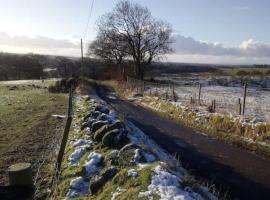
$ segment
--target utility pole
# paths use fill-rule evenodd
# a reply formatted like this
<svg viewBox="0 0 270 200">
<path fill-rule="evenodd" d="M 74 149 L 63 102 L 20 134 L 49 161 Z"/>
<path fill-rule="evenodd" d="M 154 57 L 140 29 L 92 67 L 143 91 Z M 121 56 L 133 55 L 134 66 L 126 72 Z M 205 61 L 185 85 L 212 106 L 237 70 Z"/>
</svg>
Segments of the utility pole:
<svg viewBox="0 0 270 200">
<path fill-rule="evenodd" d="M 81 76 L 83 76 L 83 41 L 81 38 Z"/>
</svg>

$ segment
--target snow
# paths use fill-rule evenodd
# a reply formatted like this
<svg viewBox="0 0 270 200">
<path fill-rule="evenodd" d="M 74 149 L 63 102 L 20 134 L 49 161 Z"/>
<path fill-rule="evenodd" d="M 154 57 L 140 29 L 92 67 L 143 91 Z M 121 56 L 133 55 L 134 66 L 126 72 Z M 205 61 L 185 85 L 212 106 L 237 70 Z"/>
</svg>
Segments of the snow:
<svg viewBox="0 0 270 200">
<path fill-rule="evenodd" d="M 54 115 L 50 115 L 53 117 L 59 119 L 63 119 L 67 116 L 63 115 L 53 114 Z"/>
<path fill-rule="evenodd" d="M 88 142 L 84 139 L 79 139 L 73 143 L 73 147 L 76 147 L 81 146 L 86 144 Z"/>
<path fill-rule="evenodd" d="M 133 177 L 133 178 L 138 176 L 138 172 L 134 169 L 130 169 L 129 171 L 128 169 L 127 176 L 129 177 Z"/>
<path fill-rule="evenodd" d="M 216 112 L 223 114 L 237 116 L 236 110 L 236 105 L 240 97 L 243 103 L 243 96 L 244 88 L 241 86 L 236 87 L 230 86 L 210 85 L 206 85 L 202 87 L 201 94 L 201 100 L 202 104 L 206 105 L 210 105 L 212 100 L 216 99 Z M 246 108 L 245 115 L 250 118 L 255 118 L 253 117 L 259 116 L 265 121 L 270 121 L 270 91 L 262 89 L 258 87 L 248 87 L 247 92 L 246 104 Z M 183 106 L 190 106 L 190 98 L 198 99 L 198 85 L 194 83 L 190 85 L 179 85 L 175 86 L 175 91 L 177 95 L 178 99 L 177 104 Z M 167 90 L 167 87 L 154 88 L 149 86 L 146 89 L 145 93 L 152 94 L 156 91 L 160 94 L 165 94 Z M 201 111 L 206 111 L 208 106 L 200 106 L 199 109 Z M 169 91 L 169 95 L 171 95 L 171 88 Z M 149 107 L 152 105 L 145 105 Z"/>
<path fill-rule="evenodd" d="M 74 179 L 70 182 L 70 189 L 69 189 L 67 194 L 66 195 L 67 198 L 71 198 L 83 196 L 87 196 L 89 193 L 89 182 L 87 181 L 82 177 L 78 177 Z"/>
<path fill-rule="evenodd" d="M 167 163 L 170 165 L 175 166 L 180 165 L 177 160 L 163 149 L 146 135 L 137 127 L 132 123 L 128 121 L 127 120 L 126 127 L 128 131 L 128 137 L 131 142 L 139 146 L 146 146 L 150 149 L 151 149 L 154 154 L 158 157 L 158 159 Z M 185 170 L 182 170 L 182 173 L 185 173 Z M 151 159 L 150 156 L 147 158 Z"/>
<path fill-rule="evenodd" d="M 136 164 L 137 163 L 139 162 L 141 157 L 140 153 L 140 149 L 135 149 L 134 152 L 134 156 L 133 160 Z"/>
<path fill-rule="evenodd" d="M 100 154 L 93 152 L 88 156 L 88 158 L 84 166 L 88 174 L 89 175 L 93 175 L 99 172 L 100 168 L 101 167 L 97 166 L 101 161 L 102 157 L 101 154 Z"/>
<path fill-rule="evenodd" d="M 112 197 L 111 200 L 115 200 L 119 195 L 126 191 L 126 189 L 122 189 L 118 187 L 115 192 L 112 193 Z"/>
<path fill-rule="evenodd" d="M 89 149 L 89 146 L 88 146 L 79 146 L 81 147 L 77 147 L 73 153 L 69 156 L 68 160 L 69 160 L 71 165 L 74 166 L 78 165 L 78 163 L 81 157 L 86 153 L 88 147 Z"/>
<path fill-rule="evenodd" d="M 159 165 L 155 168 L 154 173 L 152 177 L 151 183 L 148 187 L 148 190 L 144 192 L 139 192 L 139 197 L 150 197 L 154 194 L 156 194 L 160 196 L 160 200 L 202 200 L 203 198 L 198 194 L 191 191 L 189 192 L 182 189 L 181 182 L 182 182 L 180 178 L 166 171 Z"/>
</svg>

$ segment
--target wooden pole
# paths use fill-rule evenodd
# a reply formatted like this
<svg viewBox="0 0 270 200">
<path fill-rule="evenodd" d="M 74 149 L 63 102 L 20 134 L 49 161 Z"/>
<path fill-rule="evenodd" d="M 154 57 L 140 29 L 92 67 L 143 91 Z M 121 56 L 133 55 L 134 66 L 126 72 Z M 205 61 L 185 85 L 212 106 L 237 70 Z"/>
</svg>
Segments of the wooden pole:
<svg viewBox="0 0 270 200">
<path fill-rule="evenodd" d="M 241 100 L 239 97 L 237 105 L 237 114 L 240 115 L 242 114 L 242 109 Z"/>
<path fill-rule="evenodd" d="M 81 38 L 81 76 L 83 76 L 83 41 Z"/>
<path fill-rule="evenodd" d="M 244 90 L 244 95 L 243 104 L 242 115 L 246 114 L 245 113 L 245 109 L 246 99 L 247 87 L 247 83 L 245 83 Z"/>
<path fill-rule="evenodd" d="M 69 101 L 68 112 L 68 116 L 65 127 L 63 137 L 61 143 L 60 148 L 57 159 L 57 176 L 60 171 L 61 167 L 61 165 L 62 161 L 66 145 L 68 138 L 70 128 L 72 120 L 72 87 L 70 88 L 69 97 Z"/>
<path fill-rule="evenodd" d="M 214 98 L 213 103 L 213 111 L 215 114 L 216 108 L 216 100 Z"/>
<path fill-rule="evenodd" d="M 199 92 L 198 101 L 200 105 L 201 103 L 201 87 L 202 87 L 200 83 L 199 85 Z"/>
</svg>

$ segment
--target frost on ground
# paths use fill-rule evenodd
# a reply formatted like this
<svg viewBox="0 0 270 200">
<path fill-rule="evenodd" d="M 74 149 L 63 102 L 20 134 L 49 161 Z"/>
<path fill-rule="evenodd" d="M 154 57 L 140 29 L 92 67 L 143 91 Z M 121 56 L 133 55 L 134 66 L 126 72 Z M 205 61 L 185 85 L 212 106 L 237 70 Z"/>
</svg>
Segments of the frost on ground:
<svg viewBox="0 0 270 200">
<path fill-rule="evenodd" d="M 204 198 L 200 195 L 191 191 L 186 190 L 182 187 L 181 182 L 182 182 L 180 178 L 179 177 L 172 174 L 163 169 L 162 166 L 158 165 L 155 169 L 154 171 L 154 175 L 152 177 L 151 183 L 148 187 L 148 191 L 141 192 L 139 193 L 139 197 L 148 197 L 148 199 L 153 199 L 153 195 L 156 194 L 160 196 L 160 200 L 190 200 L 203 200 Z M 218 199 L 213 196 L 211 199 Z"/>
<path fill-rule="evenodd" d="M 112 197 L 111 200 L 116 200 L 116 198 L 124 192 L 128 190 L 124 189 L 122 189 L 118 187 L 115 192 L 112 193 Z"/>
<path fill-rule="evenodd" d="M 76 148 L 74 152 L 70 155 L 68 160 L 69 160 L 71 165 L 74 166 L 78 165 L 78 163 L 81 157 L 86 153 L 87 149 L 86 147 L 80 147 Z"/>
<path fill-rule="evenodd" d="M 138 172 L 134 169 L 130 169 L 129 171 L 128 169 L 127 176 L 130 177 L 137 177 L 138 176 Z"/>
<path fill-rule="evenodd" d="M 88 175 L 93 175 L 99 172 L 100 168 L 98 165 L 100 164 L 102 158 L 101 154 L 100 154 L 93 152 L 88 156 L 88 158 L 84 166 L 86 170 Z"/>
<path fill-rule="evenodd" d="M 67 194 L 66 195 L 67 198 L 72 198 L 80 196 L 87 196 L 89 193 L 89 182 L 87 181 L 82 177 L 78 177 L 74 179 L 70 182 L 70 189 L 69 189 Z"/>
<path fill-rule="evenodd" d="M 84 139 L 79 139 L 73 143 L 73 147 L 81 146 L 86 144 L 88 142 Z"/>
<path fill-rule="evenodd" d="M 158 157 L 158 159 L 165 162 L 170 165 L 180 165 L 176 159 L 168 153 L 152 140 L 131 122 L 127 122 L 128 137 L 132 143 L 136 144 L 139 146 L 145 146 L 152 150 L 154 154 Z M 146 156 L 147 160 L 152 162 L 154 160 L 154 156 L 150 154 L 147 154 Z M 185 170 L 182 171 L 185 173 Z"/>
<path fill-rule="evenodd" d="M 212 100 L 216 100 L 216 112 L 232 116 L 238 116 L 237 107 L 238 99 L 240 98 L 243 104 L 243 98 L 244 88 L 240 86 L 236 87 L 228 86 L 221 86 L 215 85 L 211 86 L 205 85 L 207 86 L 202 86 L 201 93 L 201 103 L 205 105 L 210 105 Z M 266 122 L 270 121 L 270 90 L 264 90 L 260 88 L 248 87 L 247 91 L 246 104 L 245 116 L 251 118 L 256 118 Z M 192 85 L 194 86 L 186 85 L 178 85 L 174 87 L 174 91 L 177 95 L 177 104 L 183 106 L 189 106 L 190 104 L 191 96 L 194 100 L 198 100 L 198 85 Z M 158 93 L 159 95 L 166 94 L 167 91 L 170 96 L 173 91 L 167 87 L 163 88 L 146 87 L 145 94 L 151 94 Z M 206 111 L 208 106 L 201 106 L 197 108 L 201 111 Z"/>
</svg>

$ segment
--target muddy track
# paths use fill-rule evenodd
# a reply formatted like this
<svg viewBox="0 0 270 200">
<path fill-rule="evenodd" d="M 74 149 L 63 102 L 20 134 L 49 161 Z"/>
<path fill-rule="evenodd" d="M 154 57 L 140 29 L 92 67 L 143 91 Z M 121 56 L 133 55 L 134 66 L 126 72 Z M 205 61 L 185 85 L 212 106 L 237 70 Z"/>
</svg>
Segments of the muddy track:
<svg viewBox="0 0 270 200">
<path fill-rule="evenodd" d="M 197 133 L 191 129 L 159 116 L 159 115 L 149 110 L 130 102 L 123 100 L 116 96 L 112 97 L 112 89 L 104 86 L 97 86 L 96 91 L 99 96 L 109 104 L 113 106 L 118 112 L 127 116 L 127 119 L 131 121 L 140 128 L 161 146 L 173 155 L 178 155 L 181 161 L 186 168 L 192 171 L 193 174 L 214 184 L 218 187 L 222 187 L 222 190 L 228 192 L 232 199 L 270 199 L 270 161 L 264 159 L 256 155 L 234 146 L 227 144 L 222 141 L 210 138 L 204 135 Z"/>
</svg>

